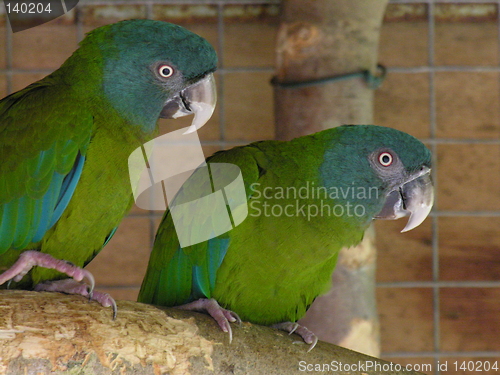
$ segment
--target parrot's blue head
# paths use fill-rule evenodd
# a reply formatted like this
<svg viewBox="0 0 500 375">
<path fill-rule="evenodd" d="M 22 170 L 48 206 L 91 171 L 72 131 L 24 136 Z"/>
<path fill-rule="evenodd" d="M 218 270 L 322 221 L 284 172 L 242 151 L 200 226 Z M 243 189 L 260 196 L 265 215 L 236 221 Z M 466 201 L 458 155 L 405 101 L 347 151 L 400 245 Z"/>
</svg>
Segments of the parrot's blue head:
<svg viewBox="0 0 500 375">
<path fill-rule="evenodd" d="M 324 161 L 321 166 L 321 175 L 324 186 L 338 188 L 344 193 L 338 197 L 345 204 L 363 206 L 357 212 L 363 212 L 361 219 L 369 223 L 373 218 L 394 219 L 410 215 L 410 219 L 403 231 L 408 231 L 419 225 L 429 215 L 433 202 L 433 188 L 430 175 L 431 167 L 431 153 L 420 141 L 408 134 L 391 128 L 371 125 L 346 125 L 331 130 L 333 139 L 325 154 Z"/>
<path fill-rule="evenodd" d="M 100 79 L 100 86 L 107 101 L 117 112 L 131 124 L 141 126 L 144 132 L 153 132 L 159 117 L 172 118 L 195 113 L 194 125 L 198 128 L 206 122 L 213 112 L 216 99 L 215 85 L 212 73 L 217 68 L 217 58 L 215 50 L 205 39 L 180 26 L 165 22 L 141 19 L 124 21 L 98 28 L 89 33 L 74 56 L 81 56 L 93 70 L 84 74 L 96 74 Z"/>
</svg>

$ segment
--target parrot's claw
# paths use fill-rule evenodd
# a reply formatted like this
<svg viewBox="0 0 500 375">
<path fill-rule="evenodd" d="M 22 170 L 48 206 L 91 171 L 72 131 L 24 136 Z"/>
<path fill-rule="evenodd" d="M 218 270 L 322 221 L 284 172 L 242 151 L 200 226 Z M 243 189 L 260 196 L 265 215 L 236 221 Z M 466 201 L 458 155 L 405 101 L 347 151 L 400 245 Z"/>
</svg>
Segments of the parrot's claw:
<svg viewBox="0 0 500 375">
<path fill-rule="evenodd" d="M 59 292 L 69 294 L 75 294 L 84 296 L 99 303 L 104 307 L 112 307 L 113 311 L 113 320 L 116 320 L 117 310 L 117 306 L 115 301 L 109 294 L 89 289 L 88 285 L 78 282 L 73 279 L 62 279 L 64 280 L 48 281 L 36 285 L 34 290 L 39 291 Z"/>
<path fill-rule="evenodd" d="M 270 327 L 288 332 L 290 334 L 294 333 L 298 335 L 303 339 L 305 343 L 310 344 L 310 346 L 307 352 L 310 352 L 316 345 L 318 341 L 318 337 L 314 333 L 304 326 L 302 326 L 295 322 L 285 322 L 281 323 L 275 324 Z"/>
<path fill-rule="evenodd" d="M 241 324 L 241 320 L 235 312 L 222 308 L 215 299 L 202 299 L 204 298 L 179 306 L 176 306 L 177 309 L 192 311 L 206 312 L 217 322 L 222 331 L 229 334 L 229 343 L 233 342 L 232 341 L 232 331 L 230 323 L 235 323 Z"/>
<path fill-rule="evenodd" d="M 18 282 L 35 266 L 37 266 L 58 271 L 67 275 L 77 281 L 82 281 L 84 278 L 88 280 L 89 293 L 91 294 L 95 285 L 95 281 L 93 275 L 88 271 L 76 266 L 69 262 L 55 258 L 48 254 L 33 250 L 22 252 L 17 261 L 7 270 L 0 275 L 0 285 L 12 280 Z"/>
</svg>

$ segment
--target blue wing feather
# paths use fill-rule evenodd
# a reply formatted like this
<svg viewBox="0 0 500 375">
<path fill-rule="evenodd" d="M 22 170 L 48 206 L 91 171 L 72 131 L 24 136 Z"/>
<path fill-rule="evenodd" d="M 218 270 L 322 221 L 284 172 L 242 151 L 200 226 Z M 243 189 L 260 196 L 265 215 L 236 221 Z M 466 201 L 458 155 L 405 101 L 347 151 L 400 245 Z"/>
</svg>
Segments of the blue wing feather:
<svg viewBox="0 0 500 375">
<path fill-rule="evenodd" d="M 193 272 L 192 287 L 193 287 L 191 299 L 193 300 L 205 297 L 206 298 L 211 298 L 211 294 L 215 287 L 217 272 L 223 261 L 225 255 L 229 246 L 230 238 L 218 238 L 216 237 L 208 240 L 205 263 L 193 266 Z"/>
<path fill-rule="evenodd" d="M 207 259 L 209 274 L 210 289 L 212 290 L 215 288 L 216 276 L 217 272 L 221 265 L 223 261 L 229 246 L 230 238 L 214 238 L 208 241 Z"/>
<path fill-rule="evenodd" d="M 27 87 L 0 100 L 0 261 L 4 259 L 2 255 L 14 246 L 18 249 L 24 249 L 30 246 L 30 242 L 39 242 L 61 217 L 72 197 L 81 174 L 87 148 L 94 130 L 94 118 L 86 105 L 74 106 L 74 100 L 79 100 L 77 93 L 59 74 L 52 74 Z"/>
<path fill-rule="evenodd" d="M 211 298 L 212 291 L 215 287 L 217 272 L 223 261 L 225 255 L 229 246 L 230 238 L 213 238 L 208 241 L 205 257 L 200 264 L 193 264 L 192 256 L 185 253 L 183 249 L 179 246 L 168 264 L 159 271 L 157 275 L 158 279 L 154 293 L 154 303 L 162 305 L 171 306 L 183 304 L 201 298 Z"/>
<path fill-rule="evenodd" d="M 77 185 L 80 178 L 85 160 L 85 157 L 80 154 L 78 154 L 73 167 L 70 171 L 65 177 L 62 184 L 57 204 L 53 212 L 51 221 L 49 229 L 57 222 L 66 208 L 70 201 L 72 197 Z M 110 239 L 116 230 L 116 227 L 110 236 L 107 241 Z"/>
<path fill-rule="evenodd" d="M 192 273 L 192 289 L 191 294 L 189 300 L 195 300 L 201 298 L 211 298 L 211 291 L 209 287 L 209 279 L 208 270 L 204 267 L 197 266 L 193 266 Z"/>
<path fill-rule="evenodd" d="M 106 246 L 111 239 L 114 235 L 116 232 L 118 228 L 119 227 L 115 227 L 106 238 L 104 243 L 103 246 L 103 247 Z"/>
<path fill-rule="evenodd" d="M 170 210 L 164 216 L 157 232 L 146 275 L 143 281 L 138 298 L 139 302 L 152 303 L 165 306 L 176 306 L 200 298 L 213 298 L 213 293 L 217 285 L 217 276 L 229 249 L 231 238 L 231 231 L 203 242 L 181 249 Z M 251 185 L 264 175 L 267 167 L 267 159 L 261 150 L 254 145 L 250 145 L 215 154 L 212 158 L 207 159 L 207 163 L 233 163 L 240 167 L 244 180 L 248 198 L 251 194 Z M 204 174 L 198 175 L 195 171 L 188 180 L 189 184 L 185 183 L 180 191 L 184 194 L 182 202 L 187 202 L 200 198 L 200 191 L 213 191 L 213 186 L 205 190 L 206 178 Z"/>
<path fill-rule="evenodd" d="M 54 171 L 51 178 L 49 185 L 43 196 L 38 199 L 33 198 L 27 195 L 15 199 L 3 205 L 0 227 L 0 253 L 9 248 L 16 248 L 21 249 L 25 247 L 30 243 L 35 243 L 40 241 L 48 230 L 50 230 L 60 218 L 69 203 L 78 183 L 82 172 L 85 159 L 84 155 L 78 154 L 72 168 L 68 174 L 64 175 Z M 39 160 L 40 165 L 46 163 L 49 158 L 49 153 L 41 152 Z"/>
<path fill-rule="evenodd" d="M 48 189 L 41 199 L 42 203 L 41 216 L 38 223 L 32 223 L 37 228 L 35 234 L 30 242 L 37 242 L 41 240 L 47 231 L 51 226 L 52 217 L 59 195 L 62 183 L 64 176 L 54 171 L 51 183 Z M 11 202 L 8 204 L 13 204 L 16 202 Z"/>
</svg>

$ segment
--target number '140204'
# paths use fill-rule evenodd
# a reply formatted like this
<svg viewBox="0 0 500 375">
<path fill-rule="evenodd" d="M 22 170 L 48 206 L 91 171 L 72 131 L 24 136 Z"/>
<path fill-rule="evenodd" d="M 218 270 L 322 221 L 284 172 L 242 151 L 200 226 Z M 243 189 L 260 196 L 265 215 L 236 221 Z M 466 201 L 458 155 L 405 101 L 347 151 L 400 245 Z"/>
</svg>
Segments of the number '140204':
<svg viewBox="0 0 500 375">
<path fill-rule="evenodd" d="M 50 2 L 46 4 L 40 3 L 26 3 L 5 3 L 6 7 L 7 13 L 13 13 L 34 14 L 51 13 L 51 6 Z"/>
<path fill-rule="evenodd" d="M 453 364 L 455 368 L 455 371 L 461 370 L 470 372 L 487 371 L 493 370 L 495 372 L 499 370 L 499 367 L 497 361 L 489 362 L 491 361 L 454 361 Z"/>
</svg>

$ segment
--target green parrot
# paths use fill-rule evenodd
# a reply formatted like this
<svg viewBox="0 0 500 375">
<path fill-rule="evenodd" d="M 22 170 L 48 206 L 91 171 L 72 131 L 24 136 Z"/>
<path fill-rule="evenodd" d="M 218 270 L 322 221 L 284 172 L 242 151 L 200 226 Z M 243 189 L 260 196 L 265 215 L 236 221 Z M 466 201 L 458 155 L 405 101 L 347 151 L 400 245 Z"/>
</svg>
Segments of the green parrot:
<svg viewBox="0 0 500 375">
<path fill-rule="evenodd" d="M 77 49 L 57 71 L 0 101 L 0 260 L 0 285 L 12 280 L 16 287 L 58 291 L 88 295 L 106 306 L 114 305 L 112 298 L 104 293 L 93 293 L 94 277 L 82 268 L 95 257 L 111 237 L 133 203 L 127 161 L 131 152 L 156 135 L 158 118 L 173 118 L 194 113 L 192 128 L 200 128 L 213 112 L 216 98 L 213 73 L 216 69 L 217 59 L 214 49 L 206 40 L 178 25 L 153 20 L 128 20 L 98 28 L 89 33 Z M 80 283 L 84 278 L 91 284 Z"/>
<path fill-rule="evenodd" d="M 209 166 L 226 163 L 238 166 L 243 176 L 246 204 L 235 206 L 227 192 L 227 204 L 234 218 L 246 214 L 246 218 L 231 230 L 190 246 L 180 247 L 171 210 L 166 212 L 158 229 L 146 276 L 143 281 L 138 301 L 165 306 L 177 306 L 182 309 L 208 312 L 232 339 L 230 323 L 243 320 L 297 333 L 313 348 L 317 341 L 315 334 L 294 322 L 301 318 L 317 296 L 329 290 L 331 277 L 341 248 L 357 245 L 374 218 L 395 219 L 410 215 L 404 232 L 417 226 L 429 215 L 433 202 L 433 189 L 430 177 L 431 153 L 421 142 L 409 135 L 391 128 L 369 125 L 346 125 L 288 141 L 262 141 L 216 153 L 206 161 Z M 193 201 L 204 195 L 200 173 L 197 169 L 179 191 L 176 200 L 183 202 Z"/>
</svg>

